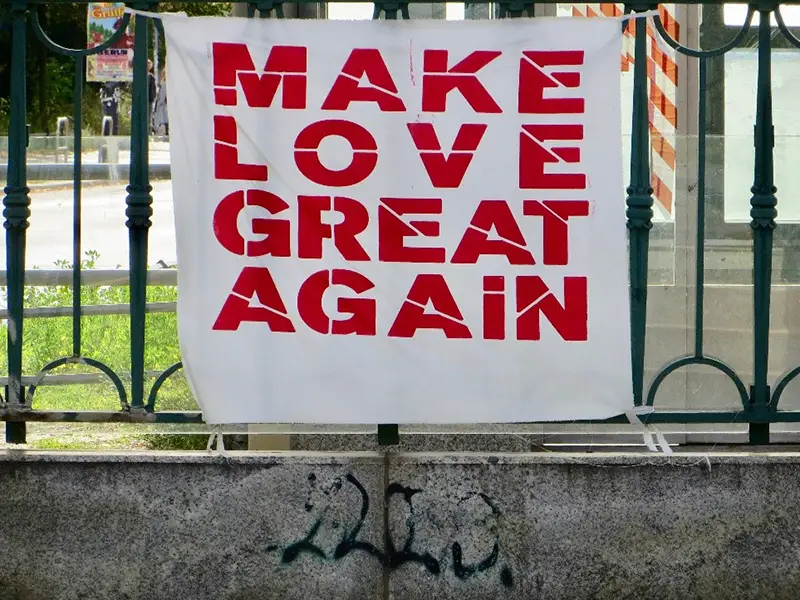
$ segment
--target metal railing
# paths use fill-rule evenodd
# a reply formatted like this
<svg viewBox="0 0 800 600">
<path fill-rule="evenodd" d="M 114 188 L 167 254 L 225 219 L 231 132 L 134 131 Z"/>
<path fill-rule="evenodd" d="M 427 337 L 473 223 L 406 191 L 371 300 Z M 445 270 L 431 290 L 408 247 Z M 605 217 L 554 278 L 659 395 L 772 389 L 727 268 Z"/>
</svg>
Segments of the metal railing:
<svg viewBox="0 0 800 600">
<path fill-rule="evenodd" d="M 158 392 L 162 384 L 182 367 L 179 362 L 156 374 L 145 370 L 145 316 L 148 311 L 174 311 L 174 303 L 146 304 L 148 280 L 174 284 L 175 271 L 148 271 L 148 237 L 153 214 L 148 155 L 148 111 L 147 58 L 149 43 L 147 18 L 136 15 L 130 144 L 131 152 L 126 208 L 130 263 L 125 283 L 130 289 L 130 304 L 121 307 L 81 306 L 81 286 L 120 283 L 118 272 L 84 271 L 81 266 L 82 189 L 81 184 L 81 106 L 84 78 L 84 58 L 111 46 L 125 31 L 131 16 L 126 14 L 116 34 L 102 45 L 88 50 L 64 48 L 49 38 L 39 22 L 38 11 L 42 5 L 63 0 L 0 0 L 7 9 L 12 37 L 8 163 L 4 203 L 7 255 L 5 279 L 7 307 L 0 316 L 8 320 L 8 372 L 6 391 L 0 404 L 0 420 L 5 421 L 8 441 L 24 442 L 26 421 L 81 420 L 104 421 L 201 422 L 199 412 L 158 412 Z M 800 411 L 780 410 L 780 401 L 788 385 L 800 374 L 800 365 L 769 381 L 770 305 L 773 280 L 773 250 L 778 204 L 775 183 L 771 56 L 780 32 L 784 46 L 800 48 L 800 40 L 785 23 L 778 3 L 763 1 L 749 5 L 744 25 L 732 32 L 728 41 L 710 49 L 688 48 L 672 37 L 660 16 L 653 18 L 658 37 L 686 60 L 696 61 L 697 141 L 693 160 L 696 174 L 696 201 L 693 270 L 686 289 L 693 289 L 693 334 L 688 354 L 678 353 L 646 383 L 646 355 L 649 261 L 654 224 L 648 80 L 648 31 L 636 26 L 634 36 L 630 164 L 628 188 L 619 192 L 626 203 L 630 249 L 631 349 L 635 406 L 657 408 L 658 391 L 672 373 L 701 365 L 715 370 L 730 381 L 738 407 L 727 410 L 655 410 L 641 418 L 648 423 L 748 423 L 750 443 L 769 443 L 771 423 L 800 422 Z M 709 197 L 719 192 L 720 178 L 708 174 L 708 134 L 720 134 L 717 115 L 709 115 L 710 81 L 720 86 L 718 58 L 745 43 L 757 44 L 757 73 L 753 181 L 749 195 L 752 250 L 752 376 L 742 376 L 726 362 L 709 355 L 704 337 L 706 308 L 706 237 L 710 227 L 726 228 L 709 216 Z M 26 57 L 29 27 L 48 50 L 74 59 L 73 168 L 74 177 L 72 270 L 66 271 L 25 271 L 26 239 L 31 203 L 26 164 Z M 35 410 L 34 390 L 56 367 L 78 362 L 96 369 L 99 375 L 70 375 L 83 379 L 108 378 L 118 391 L 122 410 L 85 414 Z M 84 355 L 81 340 L 83 318 L 112 312 L 130 314 L 130 369 L 124 378 L 100 361 Z M 26 318 L 72 316 L 72 353 L 43 365 L 37 374 L 23 374 L 22 351 Z M 25 287 L 53 283 L 72 285 L 72 306 L 57 308 L 25 308 Z M 549 0 L 534 5 L 516 0 L 495 3 L 477 2 L 469 6 L 484 6 L 494 18 L 535 17 L 536 7 L 554 5 Z M 285 8 L 304 4 L 262 1 L 249 3 L 249 16 L 283 18 Z M 374 2 L 374 18 L 409 18 L 411 2 Z M 657 3 L 625 2 L 624 12 L 642 13 L 658 7 Z M 396 438 L 397 426 L 381 426 L 378 437 L 385 442 Z M 705 5 L 722 9 L 720 2 L 697 0 L 686 5 Z M 150 11 L 158 9 L 155 3 L 143 1 L 132 6 Z M 604 423 L 626 423 L 624 416 Z M 752 26 L 754 15 L 761 17 L 757 26 Z M 653 237 L 656 248 L 661 237 Z"/>
</svg>

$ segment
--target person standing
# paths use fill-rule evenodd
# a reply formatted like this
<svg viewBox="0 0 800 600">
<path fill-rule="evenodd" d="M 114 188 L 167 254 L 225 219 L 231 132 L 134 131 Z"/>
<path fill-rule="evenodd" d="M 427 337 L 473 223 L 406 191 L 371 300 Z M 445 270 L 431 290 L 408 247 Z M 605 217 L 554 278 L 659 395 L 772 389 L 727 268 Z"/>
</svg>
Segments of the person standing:
<svg viewBox="0 0 800 600">
<path fill-rule="evenodd" d="M 151 133 L 155 133 L 154 118 L 153 119 L 154 112 L 154 108 L 157 92 L 157 84 L 155 75 L 152 70 L 154 66 L 152 61 L 148 59 L 147 63 L 148 77 L 148 120 L 150 124 L 150 129 Z"/>
<path fill-rule="evenodd" d="M 110 134 L 115 136 L 119 135 L 119 107 L 121 96 L 120 84 L 116 82 L 106 82 L 101 89 L 100 96 L 103 116 L 111 117 L 112 122 L 112 126 Z M 105 131 L 101 132 L 105 135 Z"/>
<path fill-rule="evenodd" d="M 169 124 L 167 100 L 166 75 L 166 69 L 162 69 L 160 75 L 160 82 L 155 102 L 154 115 L 154 128 L 156 133 L 169 137 Z"/>
</svg>

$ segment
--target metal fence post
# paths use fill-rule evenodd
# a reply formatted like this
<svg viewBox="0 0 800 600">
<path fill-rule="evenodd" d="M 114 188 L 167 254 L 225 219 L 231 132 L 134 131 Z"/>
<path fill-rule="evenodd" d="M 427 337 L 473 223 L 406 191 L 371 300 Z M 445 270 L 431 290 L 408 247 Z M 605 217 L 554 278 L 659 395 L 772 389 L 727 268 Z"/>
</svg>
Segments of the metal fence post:
<svg viewBox="0 0 800 600">
<path fill-rule="evenodd" d="M 649 237 L 652 226 L 653 204 L 649 158 L 649 119 L 647 86 L 648 82 L 647 67 L 647 32 L 644 20 L 634 20 L 635 37 L 634 72 L 631 134 L 630 184 L 627 189 L 626 210 L 630 249 L 629 258 L 631 317 L 631 347 L 633 394 L 634 405 L 643 405 L 645 346 Z M 625 7 L 635 12 L 647 11 L 656 5 L 634 4 Z"/>
<path fill-rule="evenodd" d="M 751 191 L 751 227 L 753 231 L 754 351 L 754 382 L 751 389 L 750 408 L 756 415 L 765 416 L 770 402 L 770 387 L 768 381 L 771 277 L 772 267 L 773 232 L 776 226 L 777 189 L 774 184 L 774 164 L 773 160 L 774 134 L 772 111 L 771 76 L 771 8 L 759 11 L 760 18 L 758 36 L 758 64 L 756 121 L 754 129 L 755 160 L 754 165 L 754 181 Z M 769 423 L 750 423 L 750 443 L 761 444 L 769 442 Z"/>
<path fill-rule="evenodd" d="M 408 2 L 376 1 L 374 5 L 373 19 L 378 19 L 382 11 L 386 20 L 398 20 L 398 11 L 402 19 L 410 19 Z M 379 447 L 399 445 L 399 424 L 378 424 L 377 431 L 377 439 Z"/>
<path fill-rule="evenodd" d="M 73 276 L 72 280 L 73 312 L 72 316 L 73 336 L 73 356 L 81 356 L 81 335 L 82 331 L 81 314 L 81 286 L 82 248 L 81 244 L 82 232 L 81 212 L 82 208 L 82 105 L 84 74 L 84 56 L 75 57 L 73 113 L 73 245 Z"/>
<path fill-rule="evenodd" d="M 27 9 L 25 0 L 16 0 L 12 5 L 11 101 L 10 112 L 7 184 L 5 188 L 4 209 L 6 236 L 8 331 L 8 365 L 9 381 L 6 401 L 11 404 L 20 404 L 24 402 L 24 391 L 22 385 L 22 353 L 26 231 L 29 225 L 30 201 L 26 170 L 28 132 L 26 122 L 26 45 Z M 6 427 L 6 440 L 10 443 L 25 443 L 25 422 L 7 422 Z"/>
<path fill-rule="evenodd" d="M 144 409 L 144 362 L 145 340 L 146 280 L 148 249 L 148 230 L 151 225 L 152 207 L 152 188 L 149 182 L 149 134 L 147 69 L 148 47 L 148 22 L 146 17 L 137 14 L 134 20 L 135 25 L 131 133 L 130 183 L 127 189 L 126 225 L 129 229 L 130 274 L 131 377 L 131 408 Z M 135 7 L 146 11 L 150 8 L 149 4 L 140 4 Z"/>
</svg>

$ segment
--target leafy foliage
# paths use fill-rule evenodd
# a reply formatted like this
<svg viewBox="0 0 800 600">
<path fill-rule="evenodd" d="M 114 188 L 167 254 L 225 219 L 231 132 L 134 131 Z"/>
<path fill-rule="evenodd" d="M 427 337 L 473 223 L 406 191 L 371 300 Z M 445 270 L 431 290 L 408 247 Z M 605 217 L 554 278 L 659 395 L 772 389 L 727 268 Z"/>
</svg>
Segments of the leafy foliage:
<svg viewBox="0 0 800 600">
<path fill-rule="evenodd" d="M 9 102 L 7 98 L 0 98 L 0 134 L 4 134 L 8 132 L 9 116 L 10 106 Z"/>
<path fill-rule="evenodd" d="M 53 134 L 56 116 L 73 115 L 74 80 L 74 59 L 52 53 L 45 48 L 28 27 L 27 40 L 27 74 L 28 121 L 32 126 L 32 133 Z M 87 39 L 87 13 L 85 4 L 52 3 L 36 7 L 43 28 L 51 38 L 60 45 L 72 48 L 85 48 Z M 0 6 L 0 134 L 7 132 L 7 102 L 11 99 L 10 62 L 12 45 L 8 6 L 4 2 Z M 162 12 L 182 11 L 191 16 L 225 16 L 230 14 L 232 4 L 223 2 L 188 2 L 184 3 L 161 3 L 158 8 Z M 87 84 L 84 89 L 83 113 L 89 133 L 98 133 L 100 120 L 99 84 Z M 148 23 L 151 33 L 152 38 L 153 23 Z M 152 55 L 152 43 L 149 51 Z"/>
</svg>

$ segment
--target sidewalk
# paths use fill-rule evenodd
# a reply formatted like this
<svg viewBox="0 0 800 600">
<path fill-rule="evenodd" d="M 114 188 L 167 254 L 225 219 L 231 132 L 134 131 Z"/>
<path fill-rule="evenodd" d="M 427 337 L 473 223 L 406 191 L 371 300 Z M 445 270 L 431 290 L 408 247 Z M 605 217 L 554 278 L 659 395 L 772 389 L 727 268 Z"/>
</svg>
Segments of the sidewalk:
<svg viewBox="0 0 800 600">
<path fill-rule="evenodd" d="M 26 157 L 28 165 L 72 164 L 75 154 L 70 150 L 60 150 L 52 149 L 29 150 Z M 169 141 L 151 140 L 149 147 L 149 165 L 170 165 Z M 116 164 L 127 165 L 130 161 L 130 138 L 120 136 L 113 138 L 93 138 L 93 141 L 103 140 L 99 143 L 105 144 L 108 139 L 116 141 L 119 145 L 119 159 Z M 84 149 L 81 154 L 82 164 L 99 164 L 99 149 L 88 150 Z M 0 165 L 7 165 L 8 157 L 7 152 L 0 152 Z M 98 146 L 94 142 L 86 146 Z"/>
</svg>

